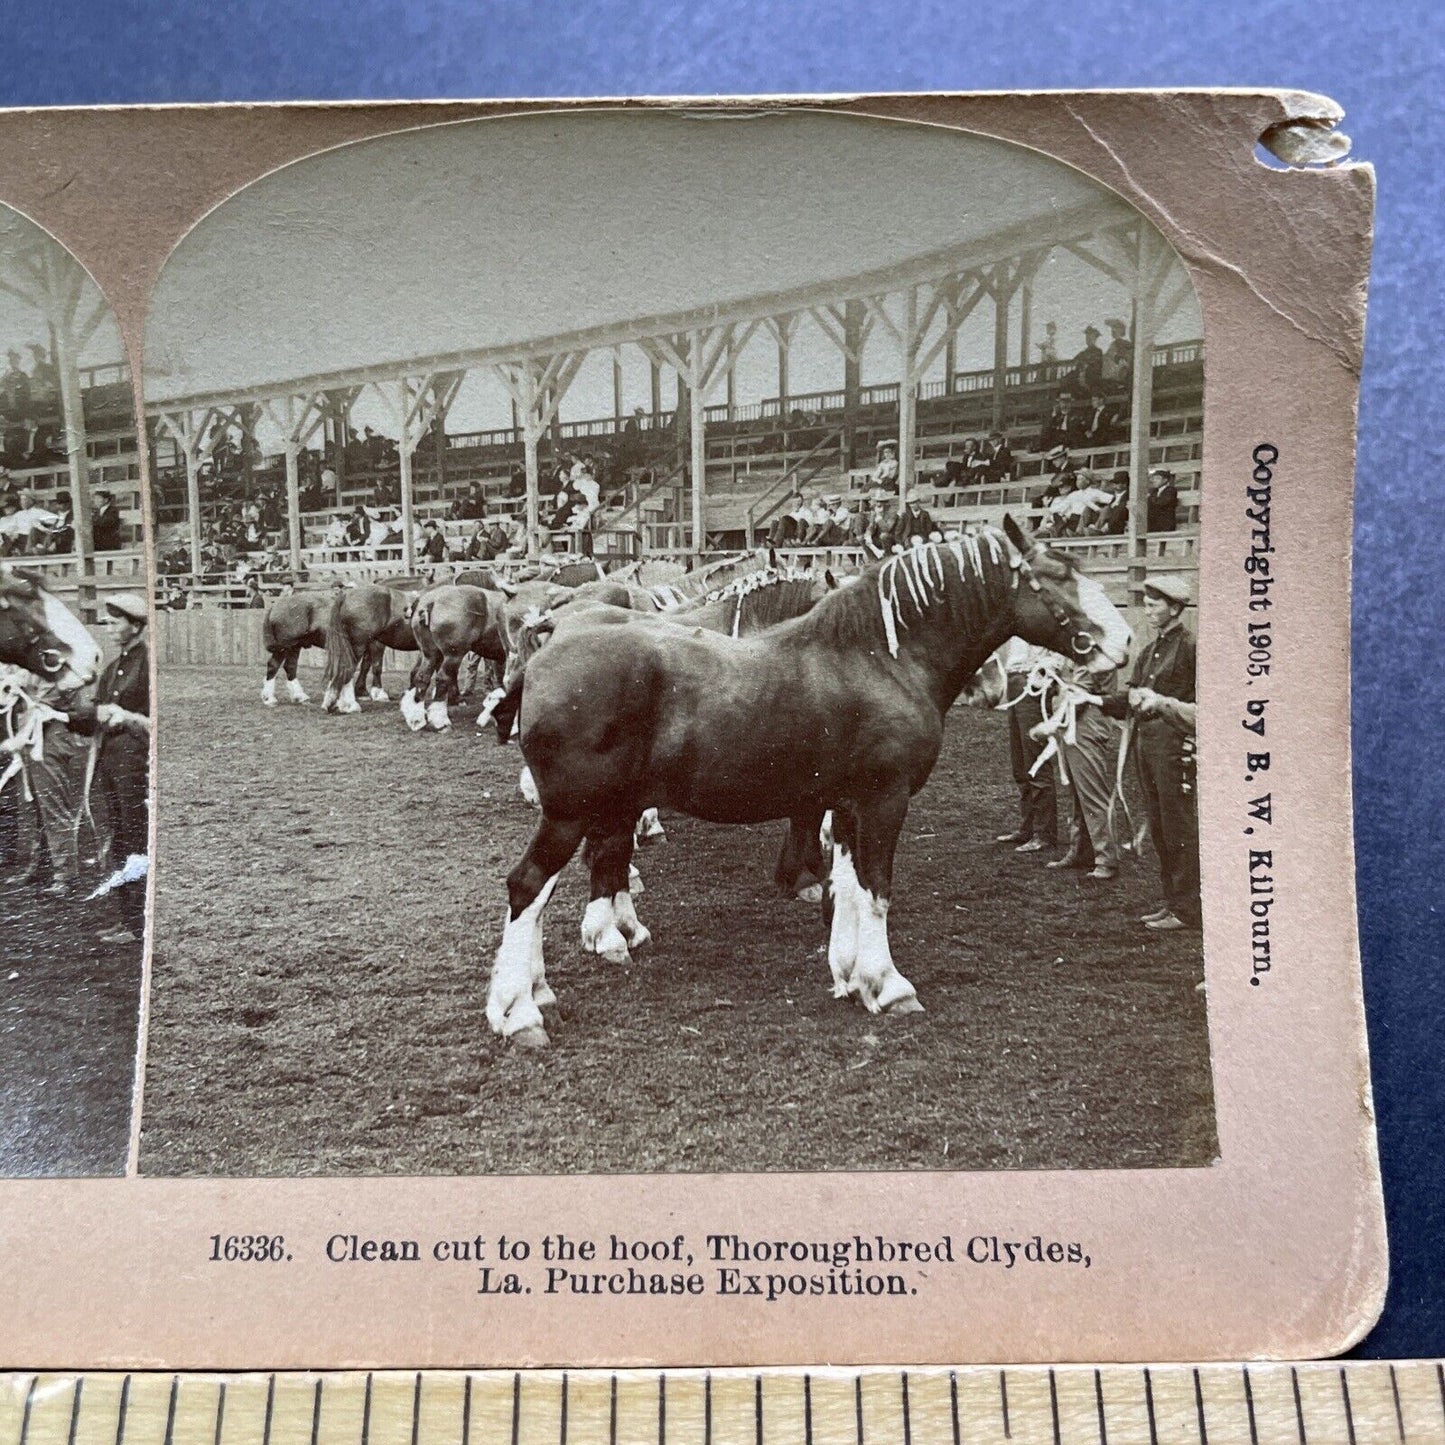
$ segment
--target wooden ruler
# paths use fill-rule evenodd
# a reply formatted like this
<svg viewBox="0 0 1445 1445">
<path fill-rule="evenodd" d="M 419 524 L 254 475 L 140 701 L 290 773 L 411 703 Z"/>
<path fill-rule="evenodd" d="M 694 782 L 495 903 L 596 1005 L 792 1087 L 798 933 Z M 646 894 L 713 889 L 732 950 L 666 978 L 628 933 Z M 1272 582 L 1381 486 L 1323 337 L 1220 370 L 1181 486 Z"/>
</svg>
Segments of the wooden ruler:
<svg viewBox="0 0 1445 1445">
<path fill-rule="evenodd" d="M 0 1445 L 670 1445 L 1005 1445 L 1354 1445 L 1445 1440 L 1445 1369 L 1434 1361 L 1354 1362 L 1250 1365 L 876 1369 L 361 1373 L 0 1375 Z"/>
</svg>

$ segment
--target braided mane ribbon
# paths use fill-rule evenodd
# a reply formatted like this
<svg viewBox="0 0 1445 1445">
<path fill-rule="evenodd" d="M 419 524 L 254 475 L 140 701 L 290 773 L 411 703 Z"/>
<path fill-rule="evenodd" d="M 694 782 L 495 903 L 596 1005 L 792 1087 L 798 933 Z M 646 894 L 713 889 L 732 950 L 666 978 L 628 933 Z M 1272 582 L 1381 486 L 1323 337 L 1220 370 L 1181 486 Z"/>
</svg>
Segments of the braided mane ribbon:
<svg viewBox="0 0 1445 1445">
<path fill-rule="evenodd" d="M 6 739 L 0 747 L 11 756 L 0 777 L 0 791 L 17 774 L 21 775 L 25 800 L 30 801 L 32 796 L 25 772 L 26 757 L 35 762 L 42 761 L 44 753 L 44 725 L 51 720 L 68 721 L 68 715 L 55 709 L 27 692 L 20 680 L 30 675 L 21 669 L 6 669 L 0 675 L 0 714 L 4 720 Z M 88 812 L 88 791 L 85 805 Z"/>
</svg>

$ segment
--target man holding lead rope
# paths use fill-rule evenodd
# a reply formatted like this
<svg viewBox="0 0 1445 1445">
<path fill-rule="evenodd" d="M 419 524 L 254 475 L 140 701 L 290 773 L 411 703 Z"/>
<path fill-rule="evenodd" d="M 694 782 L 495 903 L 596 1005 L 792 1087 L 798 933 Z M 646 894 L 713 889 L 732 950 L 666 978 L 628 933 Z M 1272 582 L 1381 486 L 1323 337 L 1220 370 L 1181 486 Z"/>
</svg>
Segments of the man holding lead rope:
<svg viewBox="0 0 1445 1445">
<path fill-rule="evenodd" d="M 1152 931 L 1176 931 L 1201 927 L 1198 830 L 1195 790 L 1194 725 L 1196 642 L 1181 618 L 1191 599 L 1188 584 L 1179 576 L 1163 575 L 1146 579 L 1144 586 L 1144 613 L 1157 635 L 1136 660 L 1128 689 L 1104 701 L 1103 708 L 1109 715 L 1130 720 L 1137 771 L 1145 799 L 1149 833 L 1159 861 L 1162 895 L 1160 904 L 1140 920 Z"/>
</svg>

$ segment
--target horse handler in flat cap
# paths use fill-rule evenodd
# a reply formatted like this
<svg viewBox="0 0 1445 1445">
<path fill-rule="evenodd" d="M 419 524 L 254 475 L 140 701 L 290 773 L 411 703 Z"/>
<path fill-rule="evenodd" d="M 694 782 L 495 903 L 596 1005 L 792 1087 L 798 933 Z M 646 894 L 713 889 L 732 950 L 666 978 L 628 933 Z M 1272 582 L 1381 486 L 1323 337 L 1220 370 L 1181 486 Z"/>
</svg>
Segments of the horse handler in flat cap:
<svg viewBox="0 0 1445 1445">
<path fill-rule="evenodd" d="M 1160 863 L 1162 903 L 1140 920 L 1148 930 L 1162 932 L 1201 927 L 1198 826 L 1195 787 L 1193 715 L 1196 677 L 1196 641 L 1181 619 L 1191 599 L 1187 583 L 1175 575 L 1146 578 L 1143 608 L 1156 635 L 1136 661 L 1127 691 L 1106 699 L 1102 709 L 1111 716 L 1132 718 L 1136 767 L 1145 799 L 1149 833 Z"/>
<path fill-rule="evenodd" d="M 149 616 L 144 599 L 134 594 L 119 594 L 105 599 L 105 610 L 116 632 L 121 652 L 101 675 L 93 702 L 76 701 L 68 706 L 70 730 L 92 738 L 92 747 L 97 749 L 95 771 L 105 795 L 111 824 L 111 867 L 122 870 L 129 858 L 148 854 L 148 784 L 150 721 L 149 659 L 144 635 Z M 104 942 L 119 943 L 138 941 L 144 933 L 145 875 L 124 882 L 114 889 L 120 916 L 119 925 L 99 935 Z"/>
</svg>

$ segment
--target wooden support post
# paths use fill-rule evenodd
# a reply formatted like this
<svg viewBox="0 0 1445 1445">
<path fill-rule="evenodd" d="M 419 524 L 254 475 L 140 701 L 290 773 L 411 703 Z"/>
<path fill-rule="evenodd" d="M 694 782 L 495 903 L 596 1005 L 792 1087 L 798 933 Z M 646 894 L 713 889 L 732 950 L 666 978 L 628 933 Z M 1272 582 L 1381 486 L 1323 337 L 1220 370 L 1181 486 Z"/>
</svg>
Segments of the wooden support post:
<svg viewBox="0 0 1445 1445">
<path fill-rule="evenodd" d="M 612 382 L 614 433 L 620 434 L 623 424 L 623 374 L 620 347 L 614 347 L 612 353 Z"/>
<path fill-rule="evenodd" d="M 56 359 L 71 494 L 79 593 L 79 608 L 84 621 L 94 621 L 96 616 L 95 569 L 92 529 L 92 500 L 89 475 L 87 434 L 71 325 L 63 321 L 56 328 Z"/>
<path fill-rule="evenodd" d="M 526 476 L 526 510 L 527 557 L 534 562 L 540 555 L 540 479 L 538 449 L 538 437 L 531 427 L 523 427 L 524 464 Z"/>
<path fill-rule="evenodd" d="M 843 312 L 843 413 L 842 444 L 845 471 L 857 465 L 856 448 L 856 428 L 861 396 L 861 368 L 866 310 L 862 300 L 850 300 L 845 305 Z"/>
<path fill-rule="evenodd" d="M 662 409 L 661 400 L 661 371 L 659 361 L 654 357 L 649 357 L 650 371 L 650 401 L 652 425 L 654 430 L 659 427 Z"/>
<path fill-rule="evenodd" d="M 1020 289 L 1020 331 L 1018 355 L 1020 368 L 1025 368 L 1029 365 L 1031 337 L 1032 287 L 1031 282 L 1025 282 Z"/>
<path fill-rule="evenodd" d="M 189 522 L 192 573 L 199 575 L 201 571 L 202 540 L 199 485 L 199 472 L 200 462 L 197 451 L 199 439 L 193 439 L 183 444 L 187 476 L 187 506 Z"/>
<path fill-rule="evenodd" d="M 289 561 L 293 574 L 299 575 L 302 566 L 301 555 L 302 538 L 299 475 L 299 445 L 292 431 L 288 430 L 285 445 L 286 495 Z M 288 397 L 288 414 L 295 403 Z"/>
<path fill-rule="evenodd" d="M 690 411 L 690 450 L 692 513 L 692 552 L 699 560 L 706 546 L 705 521 L 706 448 L 705 441 L 705 373 L 703 355 L 703 332 L 695 331 L 690 338 L 689 367 L 692 383 L 689 389 Z"/>
<path fill-rule="evenodd" d="M 906 291 L 904 327 L 899 338 L 901 358 L 899 389 L 899 507 L 906 502 L 915 480 L 915 459 L 917 428 L 917 402 L 914 366 L 918 327 L 918 285 L 912 285 Z"/>
<path fill-rule="evenodd" d="M 1153 352 L 1157 330 L 1155 308 L 1159 286 L 1153 282 L 1156 271 L 1160 282 L 1171 258 L 1166 244 L 1149 225 L 1139 227 L 1138 264 L 1133 278 L 1132 335 L 1134 360 L 1131 391 L 1129 459 L 1130 463 L 1130 498 L 1126 533 L 1128 560 L 1128 605 L 1141 607 L 1148 560 L 1147 501 L 1151 443 Z"/>
<path fill-rule="evenodd" d="M 403 435 L 398 447 L 399 462 L 403 553 L 403 562 L 406 573 L 411 575 L 415 570 L 415 524 L 413 504 L 412 469 L 412 449 L 407 436 L 410 428 L 404 424 Z M 403 381 L 403 400 L 407 397 L 408 383 Z"/>
<path fill-rule="evenodd" d="M 1012 289 L 1010 284 L 1009 269 L 1007 264 L 994 268 L 990 281 L 995 305 L 991 425 L 1001 431 L 1004 427 L 1009 317 Z"/>
</svg>

